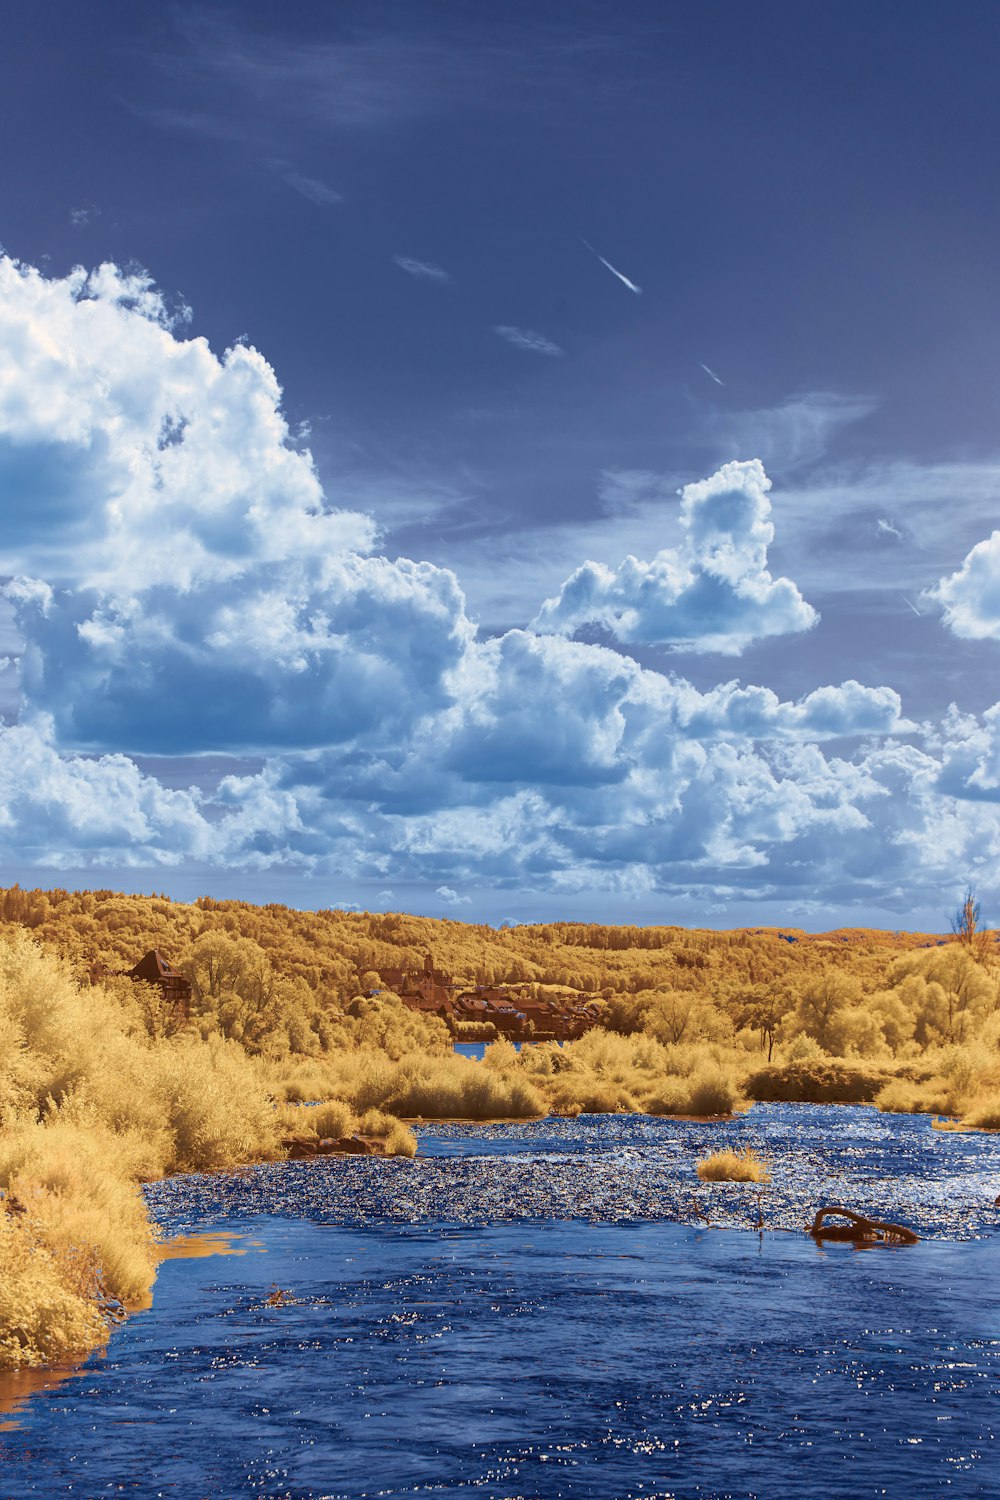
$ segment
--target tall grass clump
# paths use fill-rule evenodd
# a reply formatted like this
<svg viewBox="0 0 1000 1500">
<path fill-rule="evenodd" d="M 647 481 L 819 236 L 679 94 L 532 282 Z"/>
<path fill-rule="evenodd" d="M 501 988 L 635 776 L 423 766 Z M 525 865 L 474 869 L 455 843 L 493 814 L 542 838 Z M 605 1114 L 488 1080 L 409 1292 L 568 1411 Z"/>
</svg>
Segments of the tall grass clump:
<svg viewBox="0 0 1000 1500">
<path fill-rule="evenodd" d="M 704 1181 L 727 1181 L 769 1183 L 771 1179 L 767 1163 L 753 1148 L 748 1147 L 741 1151 L 727 1149 L 713 1154 L 697 1163 L 697 1176 Z"/>
</svg>

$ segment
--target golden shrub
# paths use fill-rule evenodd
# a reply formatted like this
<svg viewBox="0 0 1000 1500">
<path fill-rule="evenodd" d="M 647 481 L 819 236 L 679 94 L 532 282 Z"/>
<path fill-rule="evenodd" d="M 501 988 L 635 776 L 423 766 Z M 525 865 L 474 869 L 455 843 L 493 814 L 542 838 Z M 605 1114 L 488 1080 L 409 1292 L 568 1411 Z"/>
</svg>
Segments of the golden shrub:
<svg viewBox="0 0 1000 1500">
<path fill-rule="evenodd" d="M 728 1149 L 715 1153 L 697 1163 L 697 1176 L 704 1181 L 727 1181 L 769 1183 L 771 1179 L 767 1163 L 753 1148 L 748 1147 L 741 1151 Z"/>
</svg>

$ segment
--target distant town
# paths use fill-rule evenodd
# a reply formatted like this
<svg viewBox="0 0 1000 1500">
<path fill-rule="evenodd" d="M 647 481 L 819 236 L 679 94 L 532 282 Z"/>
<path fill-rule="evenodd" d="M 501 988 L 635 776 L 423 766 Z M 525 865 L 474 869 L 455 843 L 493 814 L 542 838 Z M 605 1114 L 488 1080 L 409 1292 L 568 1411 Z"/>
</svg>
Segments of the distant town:
<svg viewBox="0 0 1000 1500">
<path fill-rule="evenodd" d="M 378 972 L 384 988 L 397 996 L 410 1010 L 442 1019 L 456 1035 L 471 1038 L 481 1030 L 482 1037 L 501 1036 L 514 1040 L 561 1040 L 578 1038 L 601 1021 L 602 1007 L 597 999 L 577 994 L 572 997 L 539 997 L 531 984 L 456 985 L 447 974 L 436 968 L 429 953 L 421 970 L 385 968 Z"/>
<path fill-rule="evenodd" d="M 603 1006 L 597 997 L 579 993 L 540 998 L 536 986 L 528 983 L 457 985 L 448 974 L 436 968 L 429 952 L 421 969 L 386 967 L 377 972 L 382 987 L 368 989 L 369 998 L 387 992 L 397 997 L 410 1011 L 442 1020 L 459 1040 L 491 1040 L 501 1036 L 514 1041 L 577 1040 L 601 1021 Z M 124 973 L 131 980 L 156 985 L 180 1022 L 191 1019 L 192 983 L 158 950 L 153 949 Z M 90 965 L 89 979 L 98 984 L 114 972 L 101 962 Z"/>
</svg>

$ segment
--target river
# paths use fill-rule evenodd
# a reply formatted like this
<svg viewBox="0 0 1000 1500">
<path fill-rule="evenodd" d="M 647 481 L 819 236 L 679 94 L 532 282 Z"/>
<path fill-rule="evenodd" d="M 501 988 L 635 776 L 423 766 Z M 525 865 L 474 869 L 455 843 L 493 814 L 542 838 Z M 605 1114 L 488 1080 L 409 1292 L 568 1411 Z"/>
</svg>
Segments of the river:
<svg viewBox="0 0 1000 1500">
<path fill-rule="evenodd" d="M 25 1398 L 0 1436 L 0 1493 L 6 1496 L 334 1497 L 345 1500 L 426 1496 L 535 1500 L 769 1500 L 779 1497 L 910 1495 L 995 1496 L 1000 1416 L 1000 1258 L 997 1239 L 1000 1144 L 993 1135 L 934 1132 L 926 1118 L 885 1116 L 863 1108 L 765 1105 L 726 1125 L 618 1115 L 511 1125 L 423 1127 L 416 1161 L 332 1158 L 251 1168 L 229 1176 L 176 1178 L 147 1189 L 154 1217 L 190 1254 L 162 1265 L 152 1305 L 114 1333 L 108 1352 L 71 1379 Z M 801 1229 L 818 1205 L 832 1200 L 913 1225 L 922 1243 L 894 1249 L 819 1248 Z M 751 1143 L 770 1157 L 771 1186 L 700 1183 L 694 1165 L 708 1150 Z"/>
</svg>

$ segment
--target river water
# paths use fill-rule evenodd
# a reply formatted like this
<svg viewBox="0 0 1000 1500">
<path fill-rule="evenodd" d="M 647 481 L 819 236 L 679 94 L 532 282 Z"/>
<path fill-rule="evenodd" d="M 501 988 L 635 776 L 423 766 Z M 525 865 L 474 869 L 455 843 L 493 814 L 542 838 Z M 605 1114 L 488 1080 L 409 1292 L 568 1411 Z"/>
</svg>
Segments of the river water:
<svg viewBox="0 0 1000 1500">
<path fill-rule="evenodd" d="M 421 1496 L 619 1500 L 768 1500 L 780 1496 L 995 1496 L 1000 1490 L 1000 1255 L 994 1199 L 1000 1189 L 1000 1143 L 995 1136 L 934 1132 L 925 1118 L 881 1116 L 871 1109 L 767 1105 L 726 1126 L 626 1116 L 520 1125 L 426 1127 L 416 1162 L 331 1158 L 246 1169 L 232 1176 L 176 1178 L 147 1190 L 156 1220 L 200 1255 L 163 1263 L 151 1307 L 114 1333 L 109 1350 L 74 1378 L 25 1399 L 0 1437 L 0 1495 L 11 1496 L 335 1497 L 348 1500 Z M 818 1248 L 801 1228 L 820 1203 L 834 1201 L 914 1226 L 922 1243 L 893 1249 Z M 751 1143 L 770 1157 L 772 1185 L 700 1184 L 694 1164 L 710 1150 Z"/>
</svg>

